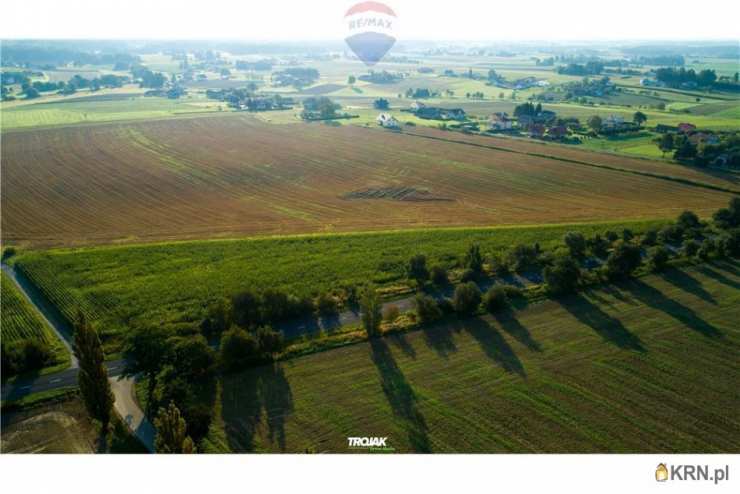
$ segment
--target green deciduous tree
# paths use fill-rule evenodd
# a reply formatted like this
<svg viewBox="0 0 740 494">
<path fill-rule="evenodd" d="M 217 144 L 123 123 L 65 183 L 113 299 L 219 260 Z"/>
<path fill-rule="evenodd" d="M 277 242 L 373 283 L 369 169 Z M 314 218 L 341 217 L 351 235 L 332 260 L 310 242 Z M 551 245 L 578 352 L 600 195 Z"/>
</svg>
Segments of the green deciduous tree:
<svg viewBox="0 0 740 494">
<path fill-rule="evenodd" d="M 552 265 L 545 268 L 544 273 L 544 278 L 547 285 L 548 291 L 554 294 L 559 294 L 570 293 L 576 290 L 580 279 L 581 273 L 577 262 L 571 256 L 559 256 Z"/>
<path fill-rule="evenodd" d="M 481 303 L 482 296 L 479 287 L 473 282 L 469 282 L 458 285 L 455 290 L 453 298 L 453 305 L 456 312 L 466 315 L 470 315 L 476 312 Z"/>
<path fill-rule="evenodd" d="M 479 245 L 475 244 L 471 244 L 466 254 L 464 263 L 464 267 L 471 270 L 477 274 L 482 272 L 483 266 L 483 258 L 481 254 Z"/>
<path fill-rule="evenodd" d="M 423 324 L 429 323 L 437 320 L 442 317 L 442 312 L 436 300 L 430 296 L 421 294 L 417 294 L 414 300 L 414 302 L 418 319 Z"/>
<path fill-rule="evenodd" d="M 410 258 L 407 268 L 407 274 L 409 279 L 414 279 L 420 286 L 429 279 L 429 272 L 426 265 L 426 257 L 420 253 Z"/>
<path fill-rule="evenodd" d="M 363 326 L 369 336 L 375 336 L 379 334 L 380 330 L 380 326 L 382 319 L 382 305 L 378 294 L 374 286 L 368 285 L 363 290 L 360 300 L 361 315 Z"/>
<path fill-rule="evenodd" d="M 609 278 L 613 279 L 628 278 L 641 263 L 641 255 L 639 247 L 626 242 L 619 241 L 607 259 L 606 266 L 606 272 Z"/>
<path fill-rule="evenodd" d="M 503 310 L 509 307 L 510 304 L 506 290 L 502 285 L 495 285 L 487 291 L 483 297 L 483 304 L 488 312 L 493 313 Z"/>
<path fill-rule="evenodd" d="M 648 249 L 647 262 L 648 268 L 653 272 L 661 272 L 666 268 L 670 255 L 669 251 L 663 246 L 655 246 Z"/>
<path fill-rule="evenodd" d="M 586 252 L 586 241 L 584 237 L 581 233 L 577 232 L 567 232 L 564 238 L 564 241 L 570 252 L 570 255 L 576 259 L 580 259 L 584 257 Z"/>
<path fill-rule="evenodd" d="M 639 126 L 642 126 L 643 123 L 647 121 L 648 117 L 642 112 L 638 111 L 634 113 L 633 118 L 633 122 Z"/>
<path fill-rule="evenodd" d="M 257 357 L 259 352 L 257 340 L 245 330 L 239 327 L 235 326 L 224 333 L 221 340 L 220 353 L 221 364 L 227 371 L 234 370 L 244 367 L 248 363 Z"/>
<path fill-rule="evenodd" d="M 148 380 L 148 404 L 152 403 L 156 382 L 157 375 L 162 369 L 166 362 L 165 358 L 170 346 L 167 339 L 171 336 L 169 331 L 161 327 L 147 328 L 149 327 L 135 328 L 127 336 L 123 351 L 125 365 L 122 375 L 126 377 L 133 377 L 139 374 L 144 375 Z"/>
</svg>

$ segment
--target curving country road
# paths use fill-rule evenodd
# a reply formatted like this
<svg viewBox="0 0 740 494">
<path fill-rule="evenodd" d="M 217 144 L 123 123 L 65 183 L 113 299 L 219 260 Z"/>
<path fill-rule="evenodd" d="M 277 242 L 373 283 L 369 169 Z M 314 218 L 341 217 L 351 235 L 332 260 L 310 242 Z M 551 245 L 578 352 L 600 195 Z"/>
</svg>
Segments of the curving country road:
<svg viewBox="0 0 740 494">
<path fill-rule="evenodd" d="M 62 371 L 37 377 L 19 378 L 8 384 L 3 384 L 0 393 L 2 401 L 18 399 L 30 394 L 57 389 L 77 386 L 77 375 L 79 371 L 79 363 L 73 352 L 71 341 L 72 337 L 71 329 L 41 293 L 23 276 L 18 274 L 12 266 L 2 263 L 1 268 L 15 284 L 18 290 L 28 301 L 45 324 L 51 328 L 69 352 L 70 356 L 70 367 Z M 155 429 L 136 402 L 134 395 L 134 380 L 130 378 L 119 378 L 125 364 L 121 359 L 105 362 L 115 400 L 114 408 L 131 430 L 149 451 L 154 451 Z"/>
</svg>

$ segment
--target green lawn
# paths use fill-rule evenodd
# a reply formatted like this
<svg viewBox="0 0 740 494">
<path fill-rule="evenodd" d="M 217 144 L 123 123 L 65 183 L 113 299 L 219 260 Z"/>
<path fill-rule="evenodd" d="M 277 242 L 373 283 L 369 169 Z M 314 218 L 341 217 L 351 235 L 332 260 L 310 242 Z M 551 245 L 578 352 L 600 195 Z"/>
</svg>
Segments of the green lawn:
<svg viewBox="0 0 740 494">
<path fill-rule="evenodd" d="M 539 243 L 544 250 L 560 244 L 565 233 L 571 230 L 581 231 L 588 236 L 611 229 L 618 231 L 627 226 L 639 233 L 659 221 L 540 226 L 420 230 L 380 233 L 291 236 L 241 240 L 223 240 L 22 252 L 16 256 L 16 267 L 23 271 L 71 321 L 81 308 L 100 330 L 107 352 L 120 350 L 121 336 L 129 327 L 164 324 L 190 328 L 202 319 L 209 304 L 244 289 L 278 288 L 297 295 L 306 295 L 373 281 L 383 288 L 406 287 L 405 264 L 414 253 L 427 254 L 429 264 L 455 265 L 471 243 L 479 243 L 484 254 L 507 250 L 517 243 Z"/>
<path fill-rule="evenodd" d="M 658 453 L 737 453 L 740 442 L 740 422 L 736 412 L 740 407 L 740 327 L 740 264 L 717 263 L 649 277 L 555 301 L 546 301 L 506 315 L 453 322 L 402 335 L 387 337 L 254 369 L 224 378 L 209 450 L 244 452 L 348 452 L 348 436 L 384 436 L 396 452 Z"/>
</svg>

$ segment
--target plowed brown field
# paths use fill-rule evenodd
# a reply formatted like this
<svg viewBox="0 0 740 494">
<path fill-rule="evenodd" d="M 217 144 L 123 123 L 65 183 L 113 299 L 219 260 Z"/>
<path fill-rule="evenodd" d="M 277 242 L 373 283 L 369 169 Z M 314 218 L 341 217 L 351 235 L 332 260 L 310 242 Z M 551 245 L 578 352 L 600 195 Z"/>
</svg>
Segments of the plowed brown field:
<svg viewBox="0 0 740 494">
<path fill-rule="evenodd" d="M 532 150 L 530 143 L 506 142 L 511 152 L 351 126 L 332 127 L 318 124 L 266 125 L 245 115 L 112 124 L 2 133 L 2 233 L 4 242 L 51 245 L 266 234 L 389 229 L 429 226 L 459 226 L 554 223 L 602 220 L 675 217 L 684 208 L 706 215 L 727 203 L 732 194 L 665 179 L 525 154 Z M 730 188 L 737 187 L 730 178 L 713 176 L 675 165 L 577 151 L 579 160 L 647 171 Z M 451 200 L 441 201 L 398 201 L 384 198 L 350 199 L 346 195 L 359 189 L 408 187 Z M 538 146 L 537 150 L 572 160 L 574 151 L 552 146 Z M 433 135 L 458 139 L 462 134 L 437 132 Z"/>
</svg>

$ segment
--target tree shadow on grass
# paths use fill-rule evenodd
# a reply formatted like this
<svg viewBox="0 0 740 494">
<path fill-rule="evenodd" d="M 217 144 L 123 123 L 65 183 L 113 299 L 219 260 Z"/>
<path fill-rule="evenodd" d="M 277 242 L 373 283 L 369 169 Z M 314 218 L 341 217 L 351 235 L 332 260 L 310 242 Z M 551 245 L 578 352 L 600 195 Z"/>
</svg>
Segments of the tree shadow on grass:
<svg viewBox="0 0 740 494">
<path fill-rule="evenodd" d="M 720 272 L 713 269 L 708 266 L 702 266 L 697 268 L 697 271 L 706 276 L 714 280 L 731 288 L 736 289 L 740 289 L 740 282 L 731 279 L 725 276 Z"/>
<path fill-rule="evenodd" d="M 457 347 L 454 341 L 453 336 L 454 329 L 452 325 L 445 322 L 430 324 L 423 324 L 422 327 L 426 344 L 431 348 L 441 357 L 447 358 L 452 353 L 457 352 Z"/>
<path fill-rule="evenodd" d="M 519 322 L 514 312 L 510 310 L 507 310 L 493 315 L 504 331 L 531 350 L 539 352 L 542 352 L 541 345 L 535 340 L 534 340 L 529 330 Z"/>
<path fill-rule="evenodd" d="M 372 338 L 370 342 L 372 360 L 378 371 L 381 381 L 381 386 L 388 402 L 392 409 L 394 414 L 403 421 L 403 426 L 408 435 L 409 441 L 414 451 L 420 453 L 431 452 L 431 446 L 427 433 L 427 426 L 425 420 L 418 407 L 416 394 L 399 367 L 384 338 Z"/>
<path fill-rule="evenodd" d="M 522 363 L 512 348 L 501 335 L 497 329 L 481 318 L 470 318 L 456 324 L 466 331 L 476 340 L 487 357 L 503 368 L 505 371 L 516 373 L 522 377 L 526 377 L 526 373 Z"/>
<path fill-rule="evenodd" d="M 416 357 L 416 352 L 412 345 L 408 341 L 405 334 L 400 333 L 398 334 L 390 335 L 386 337 L 389 342 L 398 348 L 406 355 L 409 357 L 414 358 Z"/>
<path fill-rule="evenodd" d="M 277 444 L 280 451 L 284 451 L 286 446 L 285 427 L 285 420 L 293 411 L 293 399 L 290 385 L 285 377 L 282 365 L 278 363 L 273 363 L 240 373 L 228 375 L 223 378 L 222 401 L 222 416 L 229 445 L 234 452 L 252 452 L 255 447 L 254 438 L 264 419 L 269 441 Z"/>
<path fill-rule="evenodd" d="M 690 308 L 680 303 L 665 296 L 662 292 L 638 279 L 634 279 L 626 288 L 639 300 L 646 305 L 655 309 L 662 311 L 693 330 L 698 332 L 708 337 L 719 337 L 722 335 L 721 331 L 701 318 Z"/>
<path fill-rule="evenodd" d="M 729 260 L 722 260 L 711 263 L 711 266 L 721 270 L 726 271 L 736 276 L 740 276 L 740 269 L 736 266 L 736 262 Z"/>
<path fill-rule="evenodd" d="M 581 294 L 565 297 L 559 300 L 561 306 L 573 315 L 581 323 L 590 327 L 606 341 L 624 349 L 633 350 L 641 352 L 645 352 L 646 350 L 639 337 L 628 330 L 619 319 L 613 317 L 605 312 L 599 307 Z"/>
<path fill-rule="evenodd" d="M 717 305 L 717 303 L 714 297 L 702 287 L 701 282 L 684 271 L 677 269 L 671 269 L 662 274 L 662 278 L 673 285 L 694 295 L 709 303 Z"/>
</svg>

